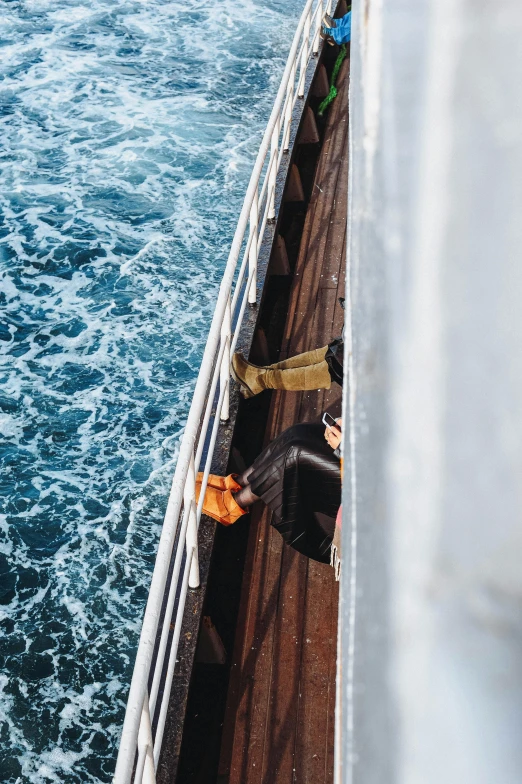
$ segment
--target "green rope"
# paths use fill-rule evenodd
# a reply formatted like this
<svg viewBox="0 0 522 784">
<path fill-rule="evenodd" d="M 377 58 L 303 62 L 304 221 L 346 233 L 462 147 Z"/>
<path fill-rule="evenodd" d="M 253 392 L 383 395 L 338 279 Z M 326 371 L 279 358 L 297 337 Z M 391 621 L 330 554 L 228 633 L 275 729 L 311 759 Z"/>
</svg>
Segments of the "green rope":
<svg viewBox="0 0 522 784">
<path fill-rule="evenodd" d="M 335 84 L 341 65 L 347 54 L 347 48 L 344 43 L 341 47 L 333 69 L 332 74 L 329 93 L 328 94 L 321 103 L 318 109 L 318 115 L 322 116 L 327 108 L 337 95 L 337 91 Z"/>
</svg>

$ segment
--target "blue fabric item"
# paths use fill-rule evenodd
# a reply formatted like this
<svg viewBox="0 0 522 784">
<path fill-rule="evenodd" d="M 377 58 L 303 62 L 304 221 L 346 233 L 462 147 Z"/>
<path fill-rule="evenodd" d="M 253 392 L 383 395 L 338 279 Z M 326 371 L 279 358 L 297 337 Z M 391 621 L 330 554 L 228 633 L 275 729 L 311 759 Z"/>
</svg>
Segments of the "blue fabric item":
<svg viewBox="0 0 522 784">
<path fill-rule="evenodd" d="M 341 45 L 349 42 L 351 38 L 351 11 L 346 14 L 346 15 L 339 19 L 334 19 L 336 26 L 333 28 L 325 27 L 324 32 L 331 36 L 334 40 L 336 44 Z"/>
</svg>

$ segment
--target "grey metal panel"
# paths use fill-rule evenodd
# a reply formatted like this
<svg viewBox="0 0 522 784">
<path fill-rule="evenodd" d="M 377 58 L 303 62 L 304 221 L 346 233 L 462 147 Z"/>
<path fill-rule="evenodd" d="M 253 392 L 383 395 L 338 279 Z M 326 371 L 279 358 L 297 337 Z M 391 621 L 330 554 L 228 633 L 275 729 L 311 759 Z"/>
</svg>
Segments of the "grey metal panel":
<svg viewBox="0 0 522 784">
<path fill-rule="evenodd" d="M 354 5 L 351 59 L 351 191 L 348 296 L 351 300 L 352 358 L 345 415 L 346 456 L 340 626 L 341 658 L 338 781 L 360 784 L 462 784 L 519 784 L 522 780 L 522 307 L 522 46 L 522 6 L 513 0 L 489 4 L 467 0 L 367 0 Z"/>
</svg>

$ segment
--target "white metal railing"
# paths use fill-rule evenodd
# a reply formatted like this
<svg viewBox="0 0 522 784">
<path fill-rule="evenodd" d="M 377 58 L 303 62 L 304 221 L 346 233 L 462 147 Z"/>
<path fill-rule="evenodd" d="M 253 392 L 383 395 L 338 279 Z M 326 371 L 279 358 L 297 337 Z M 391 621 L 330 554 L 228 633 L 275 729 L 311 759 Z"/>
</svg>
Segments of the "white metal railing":
<svg viewBox="0 0 522 784">
<path fill-rule="evenodd" d="M 256 280 L 258 256 L 266 225 L 275 218 L 275 191 L 277 174 L 284 153 L 288 151 L 295 106 L 304 96 L 306 71 L 311 57 L 318 54 L 320 39 L 319 33 L 323 14 L 330 11 L 332 0 L 307 0 L 296 30 L 282 79 L 252 173 L 220 287 L 210 330 L 181 444 L 166 511 L 131 683 L 113 784 L 154 784 L 161 748 L 187 591 L 199 586 L 197 531 L 220 422 L 229 419 L 230 358 L 234 351 L 247 303 L 256 303 Z M 204 473 L 200 499 L 196 507 L 195 488 L 196 471 L 200 467 Z M 242 262 L 237 269 L 242 250 Z"/>
</svg>

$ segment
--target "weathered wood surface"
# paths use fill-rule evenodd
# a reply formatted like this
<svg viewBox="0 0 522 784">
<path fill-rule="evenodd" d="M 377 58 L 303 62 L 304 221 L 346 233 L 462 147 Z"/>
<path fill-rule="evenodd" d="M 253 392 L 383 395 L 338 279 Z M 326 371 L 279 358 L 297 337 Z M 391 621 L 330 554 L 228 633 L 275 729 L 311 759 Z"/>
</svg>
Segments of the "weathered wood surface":
<svg viewBox="0 0 522 784">
<path fill-rule="evenodd" d="M 333 781 L 333 747 L 338 590 L 331 567 L 310 561 L 284 544 L 279 534 L 270 526 L 270 511 L 258 508 L 253 512 L 223 736 L 219 781 L 234 784 L 316 784 Z M 281 358 L 322 346 L 341 333 L 343 316 L 337 297 L 344 295 L 348 169 L 347 152 L 348 109 L 346 88 L 350 62 L 345 61 L 338 79 L 339 95 L 330 109 L 312 195 L 309 204 L 292 289 Z M 324 410 L 339 412 L 341 392 L 336 384 L 330 390 L 298 393 L 274 392 L 266 433 L 267 443 L 293 423 L 318 420 Z"/>
</svg>

